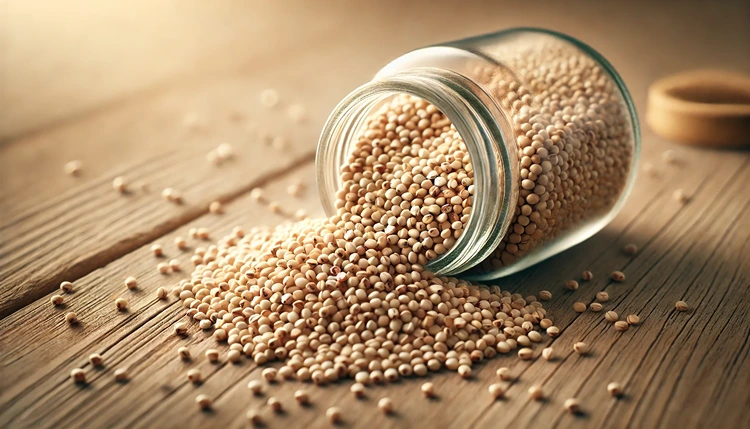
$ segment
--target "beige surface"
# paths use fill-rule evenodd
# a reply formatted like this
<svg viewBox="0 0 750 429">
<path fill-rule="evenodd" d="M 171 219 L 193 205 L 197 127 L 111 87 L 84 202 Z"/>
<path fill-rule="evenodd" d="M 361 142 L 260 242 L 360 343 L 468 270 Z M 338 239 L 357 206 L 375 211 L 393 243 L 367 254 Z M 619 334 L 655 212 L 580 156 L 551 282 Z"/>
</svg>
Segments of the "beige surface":
<svg viewBox="0 0 750 429">
<path fill-rule="evenodd" d="M 188 257 L 173 250 L 173 238 L 196 226 L 210 227 L 213 240 L 237 224 L 248 227 L 281 221 L 247 198 L 247 190 L 256 184 L 284 189 L 293 176 L 312 183 L 301 201 L 282 194 L 288 205 L 320 211 L 312 181 L 312 159 L 318 130 L 334 103 L 388 60 L 413 47 L 516 25 L 544 26 L 576 35 L 602 52 L 622 73 L 640 110 L 644 108 L 646 88 L 653 79 L 683 69 L 717 64 L 747 72 L 750 62 L 737 48 L 750 45 L 746 4 L 725 2 L 712 11 L 683 3 L 654 5 L 628 2 L 590 6 L 580 2 L 498 4 L 414 2 L 398 7 L 394 4 L 201 2 L 129 2 L 128 7 L 66 1 L 55 8 L 17 1 L 3 3 L 0 113 L 0 268 L 0 426 L 151 427 L 158 425 L 196 427 L 201 424 L 245 427 L 244 411 L 263 402 L 250 396 L 245 384 L 260 372 L 248 362 L 213 367 L 200 358 L 193 363 L 211 377 L 199 388 L 187 384 L 176 350 L 184 341 L 197 353 L 214 343 L 198 331 L 183 341 L 170 336 L 170 326 L 183 312 L 177 303 L 155 301 L 155 288 L 174 284 L 187 273 L 162 277 L 148 248 L 157 241 L 189 267 Z M 720 418 L 726 427 L 750 426 L 750 349 L 748 220 L 750 161 L 747 153 L 678 149 L 679 163 L 670 167 L 660 162 L 659 153 L 674 146 L 658 139 L 645 129 L 643 158 L 655 165 L 656 176 L 641 176 L 622 214 L 599 235 L 540 266 L 498 282 L 504 288 L 527 295 L 547 288 L 555 294 L 549 310 L 564 332 L 552 345 L 561 357 L 555 361 L 520 362 L 514 357 L 501 357 L 476 368 L 476 377 L 467 383 L 451 373 L 432 376 L 441 399 L 425 402 L 416 380 L 368 389 L 368 400 L 354 401 L 346 384 L 311 390 L 315 406 L 300 410 L 290 397 L 299 384 L 287 382 L 270 390 L 283 401 L 289 413 L 267 419 L 268 426 L 329 426 L 323 413 L 330 404 L 343 407 L 346 425 L 361 427 L 546 427 L 561 426 L 704 427 Z M 619 335 L 595 313 L 574 314 L 573 301 L 590 302 L 599 289 L 611 293 L 606 309 L 641 315 L 642 325 Z M 65 310 L 51 308 L 48 297 L 63 278 L 76 281 L 65 308 L 78 312 L 82 325 L 72 330 L 61 320 Z M 89 373 L 92 384 L 80 390 L 66 378 L 94 350 L 104 354 L 107 366 Z M 504 401 L 490 402 L 487 391 L 499 366 L 510 366 L 519 376 Z M 236 160 L 217 169 L 205 160 L 206 153 L 226 140 L 239 152 Z M 112 177 L 123 175 L 149 184 L 150 191 L 120 197 L 111 188 Z M 280 90 L 284 108 L 268 111 L 257 103 L 257 93 L 268 86 Z M 305 104 L 310 118 L 303 127 L 294 126 L 283 109 L 294 101 Z M 595 280 L 571 294 L 561 285 L 585 269 L 595 271 Z M 261 143 L 265 134 L 287 135 L 291 149 L 280 152 Z M 182 190 L 186 204 L 174 207 L 158 196 L 167 185 Z M 198 392 L 215 397 L 216 411 L 202 415 L 192 402 Z M 626 384 L 627 396 L 617 402 L 605 394 L 605 384 L 615 379 Z M 573 395 L 580 399 L 585 413 L 576 418 L 562 413 L 562 402 Z M 376 410 L 377 399 L 387 395 L 395 401 L 398 414 L 387 419 Z M 545 403 L 529 403 L 526 389 L 541 382 L 550 395 Z M 82 159 L 85 168 L 80 178 L 65 177 L 61 167 L 71 159 Z M 593 355 L 583 358 L 570 354 L 572 343 L 582 339 L 593 345 Z M 231 200 L 224 216 L 207 215 L 207 204 L 214 199 Z M 206 121 L 205 130 L 186 130 L 182 119 L 193 112 Z M 129 366 L 134 380 L 123 386 L 112 382 L 113 370 Z M 623 284 L 609 284 L 605 273 L 622 268 L 629 279 Z M 683 208 L 670 197 L 678 186 L 693 197 Z M 621 254 L 623 244 L 636 242 L 642 250 L 633 259 Z M 136 274 L 143 287 L 128 293 L 121 281 Z M 116 313 L 113 300 L 128 295 L 130 313 Z M 685 314 L 672 310 L 676 300 L 684 299 L 693 309 Z"/>
</svg>

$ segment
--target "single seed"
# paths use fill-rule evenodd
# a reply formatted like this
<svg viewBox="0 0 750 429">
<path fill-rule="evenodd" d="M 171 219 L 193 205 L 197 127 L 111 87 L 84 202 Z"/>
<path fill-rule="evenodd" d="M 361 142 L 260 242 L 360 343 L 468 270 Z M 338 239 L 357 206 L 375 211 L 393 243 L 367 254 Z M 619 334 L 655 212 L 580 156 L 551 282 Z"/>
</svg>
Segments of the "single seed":
<svg viewBox="0 0 750 429">
<path fill-rule="evenodd" d="M 60 290 L 65 293 L 69 293 L 72 292 L 73 288 L 73 284 L 71 282 L 67 281 L 63 281 L 60 285 Z"/>
<path fill-rule="evenodd" d="M 686 203 L 691 199 L 685 191 L 681 189 L 677 189 L 672 194 L 673 198 L 681 204 L 684 204 Z"/>
<path fill-rule="evenodd" d="M 293 183 L 287 187 L 287 193 L 291 196 L 295 197 L 299 197 L 300 196 L 302 192 L 302 188 L 303 188 L 301 183 Z"/>
<path fill-rule="evenodd" d="M 614 323 L 615 329 L 616 331 L 623 332 L 628 330 L 629 326 L 630 325 L 626 322 L 628 321 L 617 321 Z"/>
<path fill-rule="evenodd" d="M 168 295 L 168 292 L 166 288 L 162 287 L 161 287 L 156 290 L 157 299 L 162 300 L 166 299 Z"/>
<path fill-rule="evenodd" d="M 585 303 L 578 301 L 573 303 L 573 308 L 575 312 L 580 313 L 585 312 L 587 307 Z"/>
<path fill-rule="evenodd" d="M 527 336 L 531 342 L 536 343 L 537 343 L 541 342 L 542 338 L 541 334 L 537 331 L 532 331 L 528 332 Z"/>
<path fill-rule="evenodd" d="M 341 410 L 337 407 L 331 407 L 327 409 L 326 414 L 327 418 L 334 424 L 339 423 L 341 420 Z"/>
<path fill-rule="evenodd" d="M 505 392 L 505 390 L 501 384 L 497 383 L 493 384 L 491 384 L 488 389 L 491 396 L 493 400 L 504 396 Z"/>
<path fill-rule="evenodd" d="M 350 391 L 356 396 L 354 397 L 360 398 L 364 397 L 365 387 L 363 384 L 359 383 L 355 383 L 351 386 Z"/>
<path fill-rule="evenodd" d="M 75 312 L 70 312 L 66 314 L 65 319 L 66 322 L 72 325 L 78 323 L 78 318 Z"/>
<path fill-rule="evenodd" d="M 309 396 L 306 390 L 297 390 L 294 396 L 296 401 L 301 405 L 305 405 L 309 403 Z"/>
<path fill-rule="evenodd" d="M 578 400 L 574 398 L 568 398 L 564 403 L 564 409 L 570 413 L 572 414 L 576 414 L 580 412 L 580 404 Z"/>
<path fill-rule="evenodd" d="M 262 189 L 260 188 L 253 188 L 250 192 L 250 196 L 254 201 L 259 202 L 264 200 L 264 193 Z"/>
<path fill-rule="evenodd" d="M 137 280 L 135 277 L 131 276 L 129 277 L 127 277 L 124 282 L 125 286 L 129 289 L 135 289 L 137 286 Z"/>
<path fill-rule="evenodd" d="M 616 397 L 617 397 L 621 396 L 623 392 L 623 388 L 621 384 L 617 382 L 612 382 L 607 385 L 607 389 L 611 396 Z"/>
<path fill-rule="evenodd" d="M 607 302 L 609 299 L 609 294 L 605 291 L 601 291 L 596 294 L 596 299 L 601 302 Z"/>
<path fill-rule="evenodd" d="M 174 241 L 176 246 L 179 250 L 185 250 L 187 247 L 187 243 L 185 239 L 181 237 L 176 237 Z"/>
<path fill-rule="evenodd" d="M 565 284 L 566 289 L 573 291 L 577 290 L 579 286 L 578 282 L 574 280 L 567 280 Z"/>
<path fill-rule="evenodd" d="M 279 102 L 279 95 L 277 91 L 273 89 L 269 88 L 260 92 L 259 98 L 261 103 L 264 107 L 271 108 L 275 107 Z"/>
<path fill-rule="evenodd" d="M 191 353 L 187 347 L 182 346 L 178 348 L 178 356 L 183 360 L 190 360 L 193 358 L 192 357 Z"/>
<path fill-rule="evenodd" d="M 81 162 L 77 160 L 73 160 L 65 164 L 64 169 L 65 173 L 72 176 L 78 176 L 80 172 L 82 166 Z"/>
<path fill-rule="evenodd" d="M 92 366 L 97 367 L 98 367 L 102 366 L 103 362 L 103 358 L 100 354 L 96 353 L 94 353 L 90 355 L 88 359 Z"/>
<path fill-rule="evenodd" d="M 238 363 L 240 360 L 241 356 L 241 352 L 237 350 L 229 350 L 227 354 L 227 360 L 230 362 L 234 363 Z"/>
<path fill-rule="evenodd" d="M 625 275 L 623 272 L 619 271 L 613 271 L 611 275 L 612 280 L 613 280 L 616 282 L 623 282 L 625 279 Z"/>
<path fill-rule="evenodd" d="M 292 104 L 288 109 L 287 113 L 292 120 L 298 123 L 304 122 L 306 118 L 306 112 L 304 107 L 300 104 Z"/>
<path fill-rule="evenodd" d="M 500 367 L 496 372 L 497 377 L 501 380 L 507 381 L 512 380 L 512 377 L 510 373 L 511 372 L 509 368 L 505 367 Z"/>
<path fill-rule="evenodd" d="M 218 362 L 219 358 L 220 355 L 218 350 L 214 349 L 208 349 L 205 353 L 206 358 L 209 362 L 214 363 Z"/>
<path fill-rule="evenodd" d="M 176 335 L 183 336 L 187 334 L 188 330 L 188 326 L 185 322 L 181 322 L 176 324 L 175 324 L 173 329 Z"/>
<path fill-rule="evenodd" d="M 540 400 L 544 399 L 544 392 L 541 386 L 532 386 L 528 391 L 530 396 L 532 400 L 540 401 Z"/>
<path fill-rule="evenodd" d="M 119 368 L 114 371 L 114 375 L 115 381 L 122 382 L 127 381 L 129 378 L 128 368 Z"/>
<path fill-rule="evenodd" d="M 542 350 L 542 356 L 545 360 L 549 361 L 554 359 L 554 352 L 553 348 L 549 347 L 548 347 Z"/>
<path fill-rule="evenodd" d="M 463 378 L 469 378 L 471 375 L 471 367 L 467 365 L 463 364 L 465 365 L 459 365 L 458 369 L 457 370 L 459 375 Z"/>
<path fill-rule="evenodd" d="M 283 408 L 281 403 L 277 398 L 273 397 L 269 397 L 267 403 L 267 404 L 271 409 L 274 413 L 278 413 L 282 412 Z"/>
<path fill-rule="evenodd" d="M 638 325 L 640 321 L 640 319 L 637 315 L 631 314 L 626 317 L 626 322 L 630 325 Z"/>
<path fill-rule="evenodd" d="M 64 300 L 64 297 L 61 295 L 54 295 L 50 298 L 50 302 L 55 306 L 58 306 L 63 304 Z"/>
<path fill-rule="evenodd" d="M 631 255 L 631 256 L 636 254 L 638 250 L 637 246 L 634 244 L 628 244 L 624 246 L 624 251 L 627 255 Z"/>
<path fill-rule="evenodd" d="M 159 244 L 154 244 L 151 246 L 151 250 L 154 255 L 154 256 L 159 257 L 163 255 L 163 249 L 161 245 Z"/>
<path fill-rule="evenodd" d="M 212 402 L 211 398 L 204 394 L 201 394 L 196 397 L 195 401 L 201 410 L 208 410 L 212 407 Z"/>
<path fill-rule="evenodd" d="M 115 301 L 116 309 L 122 311 L 128 308 L 128 303 L 126 299 L 122 298 L 117 298 Z"/>
<path fill-rule="evenodd" d="M 280 204 L 274 201 L 273 201 L 268 204 L 268 208 L 274 213 L 280 213 L 281 211 Z"/>
<path fill-rule="evenodd" d="M 683 301 L 677 301 L 675 305 L 675 307 L 678 311 L 683 312 L 688 311 L 689 308 L 688 307 L 687 303 Z"/>
<path fill-rule="evenodd" d="M 190 369 L 187 373 L 187 379 L 192 383 L 197 384 L 202 382 L 202 375 L 201 371 L 197 368 L 192 368 L 194 369 Z"/>
<path fill-rule="evenodd" d="M 78 368 L 76 368 L 72 370 L 70 374 L 75 383 L 81 383 L 81 384 L 86 382 L 86 374 L 83 369 Z"/>
<path fill-rule="evenodd" d="M 593 274 L 592 272 L 587 270 L 582 273 L 582 280 L 586 282 L 587 282 L 593 279 Z"/>
<path fill-rule="evenodd" d="M 176 259 L 171 259 L 169 262 L 169 266 L 172 270 L 173 271 L 180 271 L 180 261 Z"/>
<path fill-rule="evenodd" d="M 381 411 L 386 414 L 391 414 L 393 411 L 393 404 L 391 399 L 387 397 L 383 397 L 385 398 L 380 399 L 378 403 L 378 406 Z"/>
<path fill-rule="evenodd" d="M 162 192 L 161 195 L 163 199 L 169 202 L 176 203 L 176 204 L 181 203 L 182 200 L 180 192 L 172 188 L 167 187 L 169 188 L 165 188 Z"/>
<path fill-rule="evenodd" d="M 554 338 L 558 336 L 559 336 L 560 332 L 559 328 L 555 326 L 551 326 L 545 330 L 548 336 Z"/>
<path fill-rule="evenodd" d="M 532 349 L 525 347 L 518 350 L 518 357 L 522 360 L 528 360 L 532 359 L 533 355 L 533 353 Z"/>
<path fill-rule="evenodd" d="M 254 426 L 258 426 L 262 425 L 263 422 L 262 417 L 260 411 L 253 409 L 249 409 L 246 414 L 246 417 L 249 423 Z"/>
<path fill-rule="evenodd" d="M 203 228 L 198 228 L 196 232 L 197 237 L 203 240 L 205 240 L 209 239 L 210 235 L 208 230 L 209 229 L 201 227 Z"/>
<path fill-rule="evenodd" d="M 605 320 L 612 323 L 617 322 L 615 321 L 619 320 L 619 315 L 614 311 L 609 311 L 605 313 Z"/>
<path fill-rule="evenodd" d="M 121 193 L 123 193 L 127 192 L 127 181 L 124 177 L 120 176 L 113 178 L 113 180 L 112 185 L 113 189 Z"/>
<path fill-rule="evenodd" d="M 586 343 L 582 342 L 578 342 L 573 345 L 574 350 L 577 354 L 581 355 L 585 355 L 589 353 L 589 347 Z"/>
<path fill-rule="evenodd" d="M 157 264 L 157 272 L 161 274 L 167 274 L 169 271 L 170 267 L 167 263 L 163 262 L 161 262 Z"/>
<path fill-rule="evenodd" d="M 552 299 L 552 293 L 549 291 L 545 290 L 538 292 L 538 298 L 543 301 L 548 301 Z"/>
<path fill-rule="evenodd" d="M 276 369 L 271 367 L 270 367 L 263 370 L 262 373 L 263 378 L 267 380 L 269 382 L 273 383 L 277 381 L 277 376 L 278 374 Z"/>
<path fill-rule="evenodd" d="M 306 211 L 302 209 L 299 209 L 295 211 L 294 217 L 299 220 L 303 220 L 307 219 L 308 216 Z"/>
<path fill-rule="evenodd" d="M 601 303 L 593 302 L 595 303 L 591 303 L 589 306 L 590 311 L 595 312 L 599 312 L 603 310 L 603 306 Z"/>
<path fill-rule="evenodd" d="M 214 201 L 210 203 L 209 208 L 209 212 L 213 214 L 222 214 L 224 211 L 221 202 L 217 201 Z"/>
<path fill-rule="evenodd" d="M 421 390 L 425 397 L 431 398 L 435 396 L 433 383 L 430 382 L 426 382 L 421 386 Z"/>
</svg>

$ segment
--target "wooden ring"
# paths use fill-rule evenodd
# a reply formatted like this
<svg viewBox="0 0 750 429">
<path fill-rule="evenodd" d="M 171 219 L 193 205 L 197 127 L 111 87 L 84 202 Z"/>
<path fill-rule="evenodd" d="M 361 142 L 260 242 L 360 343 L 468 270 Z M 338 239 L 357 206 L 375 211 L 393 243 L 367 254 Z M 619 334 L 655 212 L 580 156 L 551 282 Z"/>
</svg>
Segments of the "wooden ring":
<svg viewBox="0 0 750 429">
<path fill-rule="evenodd" d="M 646 120 L 654 132 L 665 138 L 685 144 L 715 147 L 750 147 L 750 76 L 723 71 L 711 70 L 701 70 L 682 73 L 664 78 L 652 84 L 649 89 Z"/>
</svg>

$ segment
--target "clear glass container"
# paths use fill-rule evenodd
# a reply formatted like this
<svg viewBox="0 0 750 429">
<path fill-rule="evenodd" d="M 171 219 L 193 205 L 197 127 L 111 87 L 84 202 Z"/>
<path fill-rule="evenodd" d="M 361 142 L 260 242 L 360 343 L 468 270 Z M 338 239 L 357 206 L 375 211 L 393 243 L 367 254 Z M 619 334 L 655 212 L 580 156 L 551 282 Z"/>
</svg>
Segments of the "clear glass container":
<svg viewBox="0 0 750 429">
<path fill-rule="evenodd" d="M 466 144 L 474 170 L 474 194 L 471 215 L 462 235 L 448 251 L 426 266 L 436 274 L 453 275 L 479 280 L 498 278 L 526 268 L 586 240 L 609 223 L 620 209 L 634 182 L 640 147 L 638 120 L 631 98 L 622 80 L 605 58 L 584 43 L 562 34 L 540 29 L 520 28 L 414 50 L 392 61 L 369 82 L 350 93 L 332 112 L 322 132 L 316 157 L 317 181 L 323 205 L 328 215 L 336 214 L 335 195 L 341 184 L 338 172 L 349 154 L 354 140 L 373 111 L 396 94 L 407 93 L 433 104 L 451 120 Z"/>
</svg>

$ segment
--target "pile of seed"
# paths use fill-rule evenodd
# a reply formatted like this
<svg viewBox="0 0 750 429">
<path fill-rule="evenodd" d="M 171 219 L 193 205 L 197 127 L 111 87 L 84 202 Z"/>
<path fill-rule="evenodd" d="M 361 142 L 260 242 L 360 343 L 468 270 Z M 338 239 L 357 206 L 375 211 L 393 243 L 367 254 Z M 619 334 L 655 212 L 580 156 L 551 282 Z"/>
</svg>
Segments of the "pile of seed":
<svg viewBox="0 0 750 429">
<path fill-rule="evenodd" d="M 496 251 L 481 264 L 481 270 L 491 271 L 510 264 L 562 233 L 607 214 L 621 196 L 627 182 L 634 146 L 628 111 L 616 83 L 594 59 L 569 43 L 550 36 L 541 35 L 536 38 L 514 40 L 512 46 L 503 45 L 485 50 L 489 56 L 497 55 L 508 68 L 483 63 L 475 68 L 473 77 L 510 113 L 520 166 L 520 192 L 511 226 Z"/>
</svg>

